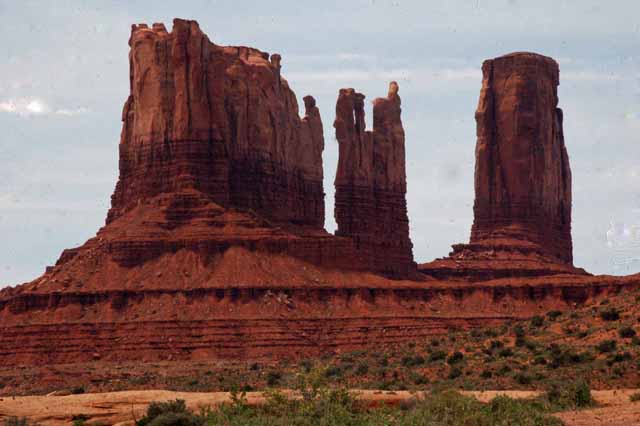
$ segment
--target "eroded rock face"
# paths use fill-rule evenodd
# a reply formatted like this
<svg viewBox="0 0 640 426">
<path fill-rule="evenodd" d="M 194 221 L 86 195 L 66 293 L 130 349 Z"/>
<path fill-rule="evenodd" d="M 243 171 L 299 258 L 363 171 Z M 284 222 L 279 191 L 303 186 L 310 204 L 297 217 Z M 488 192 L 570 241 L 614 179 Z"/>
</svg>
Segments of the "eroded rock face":
<svg viewBox="0 0 640 426">
<path fill-rule="evenodd" d="M 133 26 L 130 41 L 130 95 L 123 109 L 123 127 L 120 146 L 120 177 L 112 199 L 112 207 L 106 222 L 112 221 L 144 200 L 160 194 L 195 189 L 208 195 L 218 204 L 254 210 L 274 220 L 324 228 L 324 201 L 322 159 L 324 144 L 321 119 L 312 97 L 305 99 L 306 115 L 300 120 L 296 98 L 280 72 L 281 55 L 271 55 L 249 47 L 223 47 L 210 42 L 196 22 L 176 19 L 171 33 L 161 24 Z"/>
<path fill-rule="evenodd" d="M 471 235 L 471 243 L 488 239 L 505 238 L 529 241 L 539 244 L 548 255 L 563 263 L 572 264 L 571 215 L 571 173 L 562 130 L 562 111 L 558 106 L 557 87 L 559 83 L 559 67 L 553 59 L 532 53 L 517 53 L 486 61 L 483 65 L 483 82 L 478 108 L 476 112 L 477 130 L 474 219 Z"/>
<path fill-rule="evenodd" d="M 560 274 L 584 274 L 583 270 L 574 268 L 572 262 L 571 217 L 571 174 L 562 128 L 562 112 L 558 106 L 557 87 L 559 83 L 559 66 L 553 59 L 533 53 L 514 53 L 484 62 L 482 87 L 476 115 L 477 131 L 474 218 L 469 244 L 455 244 L 449 257 L 421 265 L 420 271 L 442 279 L 456 278 L 482 280 L 506 277 L 525 277 Z"/>
<path fill-rule="evenodd" d="M 336 117 L 334 125 L 339 146 L 339 159 L 335 182 L 335 217 L 338 227 L 335 235 L 350 237 L 355 240 L 357 246 L 369 263 L 369 268 L 394 277 L 408 277 L 415 268 L 413 260 L 406 205 L 406 182 L 404 132 L 401 120 L 401 103 L 396 82 L 391 82 L 388 97 L 375 99 L 373 103 L 373 131 L 365 131 L 364 102 L 365 96 L 351 88 L 340 90 L 336 108 Z"/>
</svg>

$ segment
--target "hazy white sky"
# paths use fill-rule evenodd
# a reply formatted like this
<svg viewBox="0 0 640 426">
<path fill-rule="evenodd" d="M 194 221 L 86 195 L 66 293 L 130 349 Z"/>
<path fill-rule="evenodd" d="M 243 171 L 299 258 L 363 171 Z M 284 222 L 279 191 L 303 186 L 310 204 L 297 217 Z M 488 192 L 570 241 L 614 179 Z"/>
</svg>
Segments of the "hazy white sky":
<svg viewBox="0 0 640 426">
<path fill-rule="evenodd" d="M 300 99 L 310 93 L 317 99 L 325 126 L 326 149 L 324 154 L 327 228 L 333 231 L 333 180 L 338 156 L 332 125 L 338 88 L 352 86 L 372 99 L 385 94 L 389 80 L 399 81 L 407 141 L 409 217 L 416 261 L 423 262 L 448 254 L 451 244 L 467 241 L 472 220 L 475 125 L 473 118 L 481 82 L 481 61 L 513 51 L 533 51 L 554 57 L 561 65 L 560 105 L 565 113 L 565 134 L 573 175 L 573 234 L 575 263 L 593 272 L 621 274 L 640 271 L 640 20 L 640 1 L 526 1 L 522 0 L 412 1 L 188 1 L 175 2 L 139 1 L 0 1 L 0 129 L 0 286 L 34 279 L 66 248 L 80 245 L 103 225 L 117 175 L 121 108 L 128 93 L 128 40 L 131 23 L 171 22 L 174 17 L 196 19 L 212 41 L 220 44 L 247 45 L 282 54 L 283 73 Z M 371 109 L 368 105 L 368 122 L 371 126 Z"/>
</svg>

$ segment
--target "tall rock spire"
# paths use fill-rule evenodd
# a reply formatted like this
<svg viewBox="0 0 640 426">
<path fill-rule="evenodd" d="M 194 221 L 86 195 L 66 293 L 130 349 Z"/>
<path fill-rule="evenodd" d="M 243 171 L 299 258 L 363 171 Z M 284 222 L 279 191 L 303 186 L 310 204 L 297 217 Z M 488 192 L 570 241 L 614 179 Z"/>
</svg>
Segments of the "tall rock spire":
<svg viewBox="0 0 640 426">
<path fill-rule="evenodd" d="M 401 119 L 401 103 L 396 82 L 391 82 L 387 98 L 376 98 L 373 103 L 373 131 L 365 131 L 364 101 L 365 96 L 351 88 L 340 90 L 336 108 L 336 117 L 334 125 L 339 146 L 339 160 L 335 183 L 336 191 L 335 216 L 338 227 L 335 235 L 352 237 L 370 265 L 370 269 L 398 278 L 409 276 L 416 269 L 413 260 L 406 205 L 405 139 Z"/>
<path fill-rule="evenodd" d="M 483 78 L 478 107 L 475 115 L 477 126 L 474 217 L 469 244 L 454 245 L 450 256 L 421 266 L 420 271 L 442 278 L 461 277 L 480 280 L 506 276 L 526 276 L 584 272 L 573 267 L 571 228 L 571 172 L 562 128 L 563 116 L 558 104 L 559 66 L 552 58 L 532 53 L 514 53 L 486 61 L 482 65 Z"/>
<path fill-rule="evenodd" d="M 571 174 L 562 128 L 562 111 L 558 106 L 557 87 L 559 83 L 559 67 L 553 59 L 532 53 L 517 53 L 486 61 L 483 65 L 483 82 L 476 116 L 477 126 L 474 219 L 471 235 L 471 243 L 489 239 L 508 238 L 529 241 L 539 244 L 545 253 L 561 262 L 570 264 L 572 260 L 571 217 Z"/>
</svg>

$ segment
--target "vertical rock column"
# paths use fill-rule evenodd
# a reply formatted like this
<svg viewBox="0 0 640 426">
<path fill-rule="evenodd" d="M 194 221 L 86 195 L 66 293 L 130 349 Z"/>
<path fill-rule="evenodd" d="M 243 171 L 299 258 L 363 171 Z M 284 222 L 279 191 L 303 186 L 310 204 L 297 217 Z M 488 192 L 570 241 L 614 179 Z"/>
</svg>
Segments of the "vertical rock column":
<svg viewBox="0 0 640 426">
<path fill-rule="evenodd" d="M 515 53 L 484 62 L 482 87 L 476 116 L 477 128 L 474 218 L 471 234 L 471 244 L 489 241 L 519 240 L 536 244 L 545 253 L 563 263 L 572 264 L 571 215 L 571 173 L 562 130 L 562 112 L 558 107 L 557 87 L 559 83 L 559 66 L 553 59 L 533 53 Z"/>
<path fill-rule="evenodd" d="M 415 270 L 412 253 L 406 205 L 406 181 L 404 135 L 401 119 L 401 105 L 397 83 L 391 82 L 388 97 L 375 99 L 373 103 L 374 126 L 373 131 L 365 131 L 364 102 L 365 96 L 351 88 L 340 90 L 336 108 L 336 117 L 334 125 L 339 146 L 339 158 L 335 184 L 335 217 L 338 227 L 335 235 L 352 237 L 370 269 L 397 279 L 407 277 Z"/>
</svg>

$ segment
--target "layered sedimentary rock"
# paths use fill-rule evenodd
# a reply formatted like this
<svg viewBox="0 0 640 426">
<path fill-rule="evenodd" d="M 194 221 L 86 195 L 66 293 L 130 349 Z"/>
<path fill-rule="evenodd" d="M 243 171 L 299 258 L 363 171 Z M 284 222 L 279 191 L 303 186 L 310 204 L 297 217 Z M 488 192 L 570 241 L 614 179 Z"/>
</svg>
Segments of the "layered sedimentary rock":
<svg viewBox="0 0 640 426">
<path fill-rule="evenodd" d="M 296 97 L 281 73 L 281 57 L 251 48 L 219 46 L 211 42 L 194 21 L 175 19 L 171 33 L 161 24 L 132 26 L 130 41 L 130 94 L 123 108 L 119 167 L 120 173 L 107 218 L 107 227 L 98 234 L 98 246 L 120 265 L 135 267 L 164 254 L 186 249 L 197 252 L 204 258 L 216 257 L 232 246 L 291 255 L 322 266 L 362 268 L 352 240 L 331 237 L 324 229 L 324 201 L 322 157 L 324 142 L 321 118 L 313 96 L 304 97 L 305 115 L 300 119 Z M 60 266 L 85 249 L 66 250 L 58 262 Z"/>
<path fill-rule="evenodd" d="M 423 271 L 440 277 L 474 275 L 479 279 L 500 276 L 537 275 L 575 271 L 572 266 L 571 214 L 571 174 L 563 133 L 562 112 L 558 105 L 557 87 L 559 83 L 559 66 L 553 59 L 533 53 L 514 53 L 484 62 L 482 87 L 476 115 L 477 132 L 475 182 L 474 220 L 469 244 L 455 245 L 450 257 L 422 266 Z"/>
<path fill-rule="evenodd" d="M 324 202 L 322 156 L 324 145 L 321 119 L 312 97 L 305 98 L 306 116 L 300 120 L 296 97 L 281 74 L 281 55 L 265 53 L 249 47 L 223 47 L 210 42 L 196 22 L 176 19 L 171 33 L 161 24 L 133 26 L 130 41 L 130 95 L 125 104 L 122 118 L 124 123 L 120 142 L 120 177 L 113 197 L 108 223 L 142 201 L 159 194 L 195 189 L 207 195 L 218 204 L 253 210 L 274 220 L 322 228 L 324 224 Z"/>
<path fill-rule="evenodd" d="M 393 83 L 388 97 L 374 101 L 374 130 L 365 131 L 363 96 L 350 89 L 342 90 L 337 106 L 336 133 L 340 146 L 340 162 L 336 180 L 337 237 L 322 228 L 322 129 L 314 98 L 304 97 L 306 117 L 299 119 L 295 99 L 280 71 L 281 58 L 244 47 L 220 47 L 209 42 L 194 22 L 176 20 L 171 34 L 159 25 L 134 27 L 131 39 L 132 92 L 124 108 L 119 179 L 106 225 L 81 247 L 65 250 L 56 264 L 30 283 L 0 290 L 0 367 L 67 363 L 174 360 L 267 359 L 307 356 L 371 345 L 394 344 L 445 332 L 451 327 L 484 327 L 563 308 L 638 285 L 638 277 L 596 277 L 576 274 L 556 244 L 550 253 L 524 215 L 512 215 L 519 219 L 502 227 L 506 203 L 478 204 L 478 212 L 492 217 L 500 238 L 487 231 L 490 221 L 480 220 L 472 244 L 463 245 L 452 258 L 442 260 L 428 271 L 453 276 L 492 278 L 529 272 L 528 279 L 503 278 L 481 283 L 442 281 L 414 275 L 415 280 L 387 279 L 410 276 L 413 268 L 405 199 L 404 139 L 397 88 Z M 542 189 L 529 208 L 535 218 L 539 199 L 552 205 L 550 193 Z M 510 179 L 493 180 L 495 187 L 510 195 Z M 502 139 L 482 139 L 491 144 Z M 555 155 L 541 143 L 545 153 Z"/>
<path fill-rule="evenodd" d="M 335 182 L 335 217 L 337 224 L 336 235 L 352 238 L 368 263 L 369 268 L 394 277 L 408 277 L 415 269 L 409 232 L 406 201 L 405 143 L 401 115 L 401 103 L 396 82 L 391 82 L 387 98 L 376 98 L 373 103 L 373 131 L 365 130 L 364 95 L 350 88 L 340 90 L 336 106 L 336 117 L 334 125 L 339 146 L 339 159 Z"/>
</svg>

